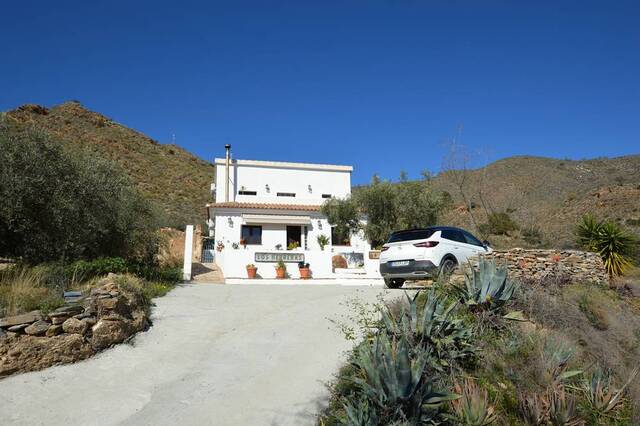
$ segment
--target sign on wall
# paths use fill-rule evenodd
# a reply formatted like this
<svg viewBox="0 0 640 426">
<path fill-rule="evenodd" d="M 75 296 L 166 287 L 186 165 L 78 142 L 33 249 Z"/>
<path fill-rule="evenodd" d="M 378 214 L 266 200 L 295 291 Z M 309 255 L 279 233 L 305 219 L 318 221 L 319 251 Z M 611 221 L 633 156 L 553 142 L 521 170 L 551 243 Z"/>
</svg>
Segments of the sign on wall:
<svg viewBox="0 0 640 426">
<path fill-rule="evenodd" d="M 380 257 L 380 253 L 382 253 L 378 250 L 373 250 L 369 251 L 369 259 L 379 259 Z"/>
<path fill-rule="evenodd" d="M 286 263 L 293 263 L 304 262 L 304 253 L 288 252 L 277 253 L 273 252 L 255 252 L 255 262 L 271 262 L 275 263 L 281 260 Z"/>
</svg>

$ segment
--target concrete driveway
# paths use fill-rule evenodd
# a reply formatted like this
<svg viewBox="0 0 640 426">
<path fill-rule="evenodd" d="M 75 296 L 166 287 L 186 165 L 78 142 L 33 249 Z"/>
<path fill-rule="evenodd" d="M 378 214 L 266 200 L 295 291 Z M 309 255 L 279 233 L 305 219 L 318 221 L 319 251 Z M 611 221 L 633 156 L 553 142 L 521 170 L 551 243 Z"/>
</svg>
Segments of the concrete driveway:
<svg viewBox="0 0 640 426">
<path fill-rule="evenodd" d="M 214 285 L 195 284 L 182 286 L 156 301 L 153 318 L 154 326 L 147 332 L 139 334 L 131 344 L 118 345 L 84 362 L 11 377 L 0 381 L 0 424 L 39 425 L 101 425 L 124 424 L 147 425 L 171 424 L 254 425 L 301 425 L 314 423 L 316 414 L 326 401 L 327 394 L 323 384 L 335 373 L 352 343 L 345 340 L 327 318 L 339 318 L 348 311 L 342 302 L 356 297 L 366 302 L 375 302 L 377 294 L 383 291 L 380 287 L 277 285 L 270 286 Z"/>
</svg>

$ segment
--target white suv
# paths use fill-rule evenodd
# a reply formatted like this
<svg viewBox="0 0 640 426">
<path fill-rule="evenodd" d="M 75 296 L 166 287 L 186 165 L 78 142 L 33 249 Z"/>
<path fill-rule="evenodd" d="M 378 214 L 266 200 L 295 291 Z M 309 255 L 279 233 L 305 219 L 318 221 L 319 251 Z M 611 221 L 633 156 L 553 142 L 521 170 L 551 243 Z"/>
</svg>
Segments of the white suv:
<svg viewBox="0 0 640 426">
<path fill-rule="evenodd" d="M 393 233 L 381 249 L 380 260 L 380 272 L 388 288 L 400 288 L 407 279 L 415 279 L 434 278 L 442 274 L 450 274 L 458 264 L 465 262 L 472 256 L 483 253 L 488 253 L 492 251 L 487 242 L 482 242 L 467 231 L 453 227 L 435 226 L 430 228 L 407 230 Z"/>
</svg>

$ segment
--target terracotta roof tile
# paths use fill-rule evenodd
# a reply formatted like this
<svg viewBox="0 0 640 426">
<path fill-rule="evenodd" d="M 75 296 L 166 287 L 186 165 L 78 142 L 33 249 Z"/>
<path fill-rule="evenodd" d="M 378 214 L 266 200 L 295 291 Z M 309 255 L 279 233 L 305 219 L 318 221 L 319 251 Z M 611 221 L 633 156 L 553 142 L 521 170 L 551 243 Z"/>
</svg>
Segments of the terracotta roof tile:
<svg viewBox="0 0 640 426">
<path fill-rule="evenodd" d="M 319 211 L 321 206 L 317 205 L 284 204 L 270 203 L 258 203 L 236 202 L 222 202 L 218 203 L 213 203 L 207 204 L 207 207 L 216 208 L 234 208 L 257 209 L 282 210 L 313 211 Z"/>
</svg>

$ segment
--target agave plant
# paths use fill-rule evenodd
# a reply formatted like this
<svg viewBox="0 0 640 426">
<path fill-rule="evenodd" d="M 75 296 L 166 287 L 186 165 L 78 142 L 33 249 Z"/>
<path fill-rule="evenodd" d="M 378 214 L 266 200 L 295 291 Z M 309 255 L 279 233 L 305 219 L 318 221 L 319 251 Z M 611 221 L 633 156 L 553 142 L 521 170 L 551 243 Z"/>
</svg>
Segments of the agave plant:
<svg viewBox="0 0 640 426">
<path fill-rule="evenodd" d="M 382 324 L 387 332 L 398 338 L 403 337 L 415 346 L 421 346 L 425 348 L 432 348 L 435 352 L 437 362 L 433 364 L 436 368 L 441 367 L 449 360 L 458 360 L 467 358 L 473 355 L 476 349 L 471 342 L 473 333 L 471 328 L 464 324 L 462 320 L 454 315 L 457 303 L 453 302 L 447 305 L 444 299 L 436 294 L 433 288 L 427 295 L 426 303 L 421 309 L 418 305 L 419 292 L 412 298 L 407 295 L 408 305 L 402 305 L 399 315 L 394 315 L 391 309 L 387 308 L 382 311 Z"/>
<path fill-rule="evenodd" d="M 342 403 L 345 411 L 345 416 L 339 419 L 340 424 L 350 426 L 370 426 L 379 424 L 379 422 L 376 411 L 371 407 L 366 399 L 359 399 L 354 403 L 347 400 Z"/>
<path fill-rule="evenodd" d="M 442 403 L 457 398 L 456 394 L 435 390 L 433 382 L 424 374 L 429 358 L 429 353 L 425 351 L 419 352 L 410 357 L 409 345 L 405 338 L 401 338 L 393 342 L 386 334 L 382 333 L 376 337 L 372 344 L 363 344 L 359 349 L 354 363 L 361 371 L 361 376 L 353 379 L 359 388 L 360 394 L 368 400 L 370 405 L 376 408 L 381 418 L 388 422 L 394 419 L 418 422 L 432 421 L 438 416 L 437 409 Z"/>
<path fill-rule="evenodd" d="M 487 389 L 481 389 L 472 379 L 466 379 L 463 384 L 455 383 L 454 389 L 461 397 L 451 402 L 454 414 L 451 418 L 458 424 L 468 426 L 485 426 L 494 422 L 497 418 L 494 412 L 494 407 L 489 403 Z"/>
<path fill-rule="evenodd" d="M 567 370 L 569 360 L 574 356 L 575 349 L 566 345 L 562 341 L 551 339 L 546 340 L 542 352 L 541 357 L 544 368 L 541 372 L 545 377 L 543 377 L 544 381 L 554 386 L 559 385 L 576 376 L 582 374 L 582 370 Z"/>
<path fill-rule="evenodd" d="M 491 310 L 501 306 L 512 297 L 516 288 L 515 283 L 508 279 L 508 274 L 506 266 L 497 266 L 494 260 L 488 260 L 480 257 L 478 267 L 479 268 L 469 267 L 469 271 L 465 271 L 465 280 L 464 285 L 460 285 L 456 287 L 461 297 L 467 305 L 483 309 Z"/>
<path fill-rule="evenodd" d="M 584 386 L 587 399 L 592 408 L 602 415 L 606 415 L 614 410 L 618 407 L 622 400 L 625 390 L 638 374 L 639 368 L 634 370 L 625 384 L 620 389 L 614 389 L 612 384 L 613 380 L 610 370 L 604 370 L 598 366 L 592 373 L 590 380 L 585 381 Z"/>
<path fill-rule="evenodd" d="M 548 405 L 548 401 L 545 396 L 541 396 L 537 394 L 520 394 L 518 398 L 518 405 L 520 414 L 526 425 L 537 426 L 546 424 Z"/>
<path fill-rule="evenodd" d="M 617 223 L 610 221 L 598 221 L 594 216 L 589 214 L 584 216 L 576 228 L 575 232 L 578 244 L 584 249 L 598 253 L 602 259 L 605 267 L 610 276 L 621 276 L 632 263 L 632 256 L 638 244 L 638 239 L 623 229 Z"/>
<path fill-rule="evenodd" d="M 548 414 L 549 422 L 554 426 L 573 426 L 581 424 L 581 422 L 576 413 L 576 406 L 575 399 L 565 393 L 564 386 L 559 386 L 549 389 L 547 398 L 548 404 Z"/>
</svg>

